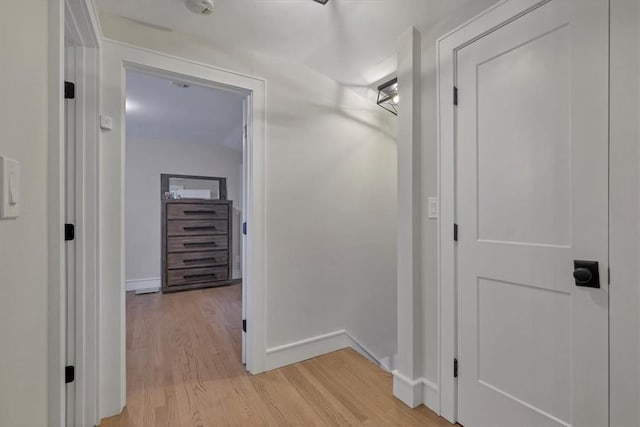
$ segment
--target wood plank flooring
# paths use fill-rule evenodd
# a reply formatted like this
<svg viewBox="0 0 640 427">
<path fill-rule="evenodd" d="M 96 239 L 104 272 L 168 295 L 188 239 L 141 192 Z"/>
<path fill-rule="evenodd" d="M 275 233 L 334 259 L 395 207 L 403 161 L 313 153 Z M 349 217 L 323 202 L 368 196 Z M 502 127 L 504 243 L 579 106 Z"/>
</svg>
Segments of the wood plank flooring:
<svg viewBox="0 0 640 427">
<path fill-rule="evenodd" d="M 165 295 L 158 294 L 142 295 L 127 294 L 127 407 L 121 415 L 103 420 L 102 427 L 134 427 L 283 426 L 287 425 L 306 426 L 347 425 L 379 426 L 416 426 L 439 427 L 451 425 L 424 407 L 411 410 L 392 396 L 392 380 L 390 375 L 353 350 L 344 350 L 255 376 L 248 375 L 241 363 L 241 285 Z"/>
</svg>

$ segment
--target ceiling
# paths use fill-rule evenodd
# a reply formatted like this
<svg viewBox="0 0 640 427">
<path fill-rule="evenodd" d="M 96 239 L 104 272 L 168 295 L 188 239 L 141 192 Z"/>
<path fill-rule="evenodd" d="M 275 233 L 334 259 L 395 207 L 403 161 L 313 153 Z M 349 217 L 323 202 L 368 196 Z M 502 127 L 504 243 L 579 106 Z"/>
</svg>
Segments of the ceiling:
<svg viewBox="0 0 640 427">
<path fill-rule="evenodd" d="M 307 65 L 345 85 L 368 86 L 394 73 L 396 69 L 397 38 L 412 25 L 434 37 L 451 27 L 442 24 L 450 17 L 457 15 L 456 24 L 471 17 L 497 0 L 329 0 L 325 6 L 310 0 L 214 0 L 215 6 L 213 16 L 198 16 L 187 10 L 183 0 L 97 0 L 99 8 L 110 13 L 202 37 L 218 45 L 233 49 L 246 49 L 288 58 Z"/>
<path fill-rule="evenodd" d="M 242 150 L 242 130 L 243 126 L 242 95 L 218 89 L 194 85 L 184 88 L 175 85 L 172 80 L 136 71 L 127 71 L 126 118 L 127 137 L 144 139 L 221 145 L 238 150 Z"/>
</svg>

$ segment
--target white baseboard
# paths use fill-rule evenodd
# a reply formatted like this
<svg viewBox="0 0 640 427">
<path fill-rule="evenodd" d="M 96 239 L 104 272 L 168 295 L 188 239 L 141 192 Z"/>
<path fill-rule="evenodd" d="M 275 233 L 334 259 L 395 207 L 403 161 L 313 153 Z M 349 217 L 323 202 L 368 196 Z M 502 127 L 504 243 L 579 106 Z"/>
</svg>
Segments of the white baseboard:
<svg viewBox="0 0 640 427">
<path fill-rule="evenodd" d="M 271 348 L 266 350 L 265 366 L 266 370 L 276 369 L 282 367 L 346 348 L 351 348 L 389 372 L 390 362 L 394 357 L 388 357 L 380 360 L 365 347 L 356 340 L 350 333 L 345 330 L 339 330 L 326 334 L 317 336 L 280 346 Z"/>
<path fill-rule="evenodd" d="M 344 330 L 333 332 L 280 346 L 267 349 L 266 353 L 265 364 L 266 370 L 276 369 L 285 366 L 345 348 L 349 348 L 351 345 L 350 339 Z"/>
<path fill-rule="evenodd" d="M 422 377 L 414 380 L 408 378 L 396 370 L 392 372 L 393 374 L 393 395 L 411 408 L 415 408 L 420 405 L 423 404 L 433 411 L 439 414 L 439 395 L 438 386 L 434 383 L 427 379 Z"/>
<path fill-rule="evenodd" d="M 423 391 L 421 378 L 416 380 L 412 380 L 401 374 L 397 369 L 392 372 L 393 376 L 393 395 L 411 408 L 415 408 L 423 403 Z"/>
<path fill-rule="evenodd" d="M 422 384 L 423 390 L 422 394 L 423 400 L 423 404 L 428 408 L 437 413 L 440 413 L 439 394 L 439 390 L 437 385 L 426 378 L 422 378 Z"/>
<path fill-rule="evenodd" d="M 146 279 L 127 280 L 125 287 L 126 291 L 132 291 L 152 289 L 160 289 L 161 285 L 161 278 L 148 278 Z"/>
</svg>

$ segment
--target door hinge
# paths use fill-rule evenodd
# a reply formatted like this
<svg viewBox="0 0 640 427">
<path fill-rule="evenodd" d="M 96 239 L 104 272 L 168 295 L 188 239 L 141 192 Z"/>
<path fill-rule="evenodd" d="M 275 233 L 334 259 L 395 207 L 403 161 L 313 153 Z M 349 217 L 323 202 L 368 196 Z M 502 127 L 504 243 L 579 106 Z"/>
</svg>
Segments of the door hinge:
<svg viewBox="0 0 640 427">
<path fill-rule="evenodd" d="M 243 235 L 247 235 L 247 224 L 248 223 L 244 222 L 242 224 L 242 233 Z"/>
<path fill-rule="evenodd" d="M 71 82 L 65 81 L 64 84 L 64 95 L 65 99 L 75 99 L 75 84 Z"/>
<path fill-rule="evenodd" d="M 65 384 L 68 384 L 74 382 L 75 378 L 75 366 L 71 365 L 69 366 L 65 366 Z"/>
<path fill-rule="evenodd" d="M 610 286 L 611 282 L 611 271 L 610 266 L 607 270 L 607 282 Z"/>
<path fill-rule="evenodd" d="M 454 224 L 454 228 L 453 233 L 454 241 L 458 242 L 458 224 Z"/>
<path fill-rule="evenodd" d="M 242 322 L 242 328 L 243 332 L 245 332 L 246 334 L 247 328 L 247 324 L 246 319 L 243 319 Z"/>
<path fill-rule="evenodd" d="M 453 88 L 453 102 L 454 106 L 457 106 L 458 104 L 458 89 L 455 85 Z"/>
<path fill-rule="evenodd" d="M 457 378 L 458 376 L 458 362 L 457 358 L 454 358 L 453 367 L 453 372 L 454 378 Z"/>
<path fill-rule="evenodd" d="M 75 238 L 75 225 L 73 224 L 65 224 L 64 231 L 65 241 L 73 241 Z"/>
</svg>

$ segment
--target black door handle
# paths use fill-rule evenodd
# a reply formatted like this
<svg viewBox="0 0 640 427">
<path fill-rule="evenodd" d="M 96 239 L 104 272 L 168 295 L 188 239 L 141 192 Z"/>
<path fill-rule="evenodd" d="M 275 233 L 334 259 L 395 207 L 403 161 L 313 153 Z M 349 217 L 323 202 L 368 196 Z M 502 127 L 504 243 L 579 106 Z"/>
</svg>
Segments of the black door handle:
<svg viewBox="0 0 640 427">
<path fill-rule="evenodd" d="M 590 282 L 592 280 L 593 276 L 590 270 L 585 268 L 578 268 L 574 271 L 573 275 L 576 281 L 576 283 L 582 284 L 586 284 Z"/>
<path fill-rule="evenodd" d="M 574 277 L 576 286 L 595 288 L 600 288 L 599 273 L 599 269 L 598 262 L 592 261 L 574 260 L 574 268 L 573 277 Z"/>
</svg>

